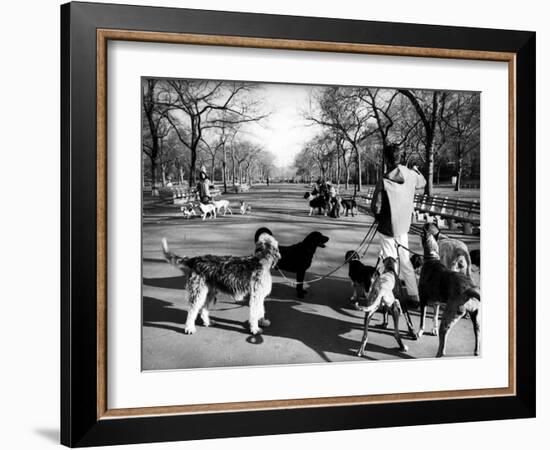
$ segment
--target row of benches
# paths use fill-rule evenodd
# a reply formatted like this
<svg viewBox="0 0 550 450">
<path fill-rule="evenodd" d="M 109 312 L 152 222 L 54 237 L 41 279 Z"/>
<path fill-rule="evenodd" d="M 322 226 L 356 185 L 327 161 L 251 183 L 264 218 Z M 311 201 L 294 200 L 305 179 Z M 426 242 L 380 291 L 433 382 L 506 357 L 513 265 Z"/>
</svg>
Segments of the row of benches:
<svg viewBox="0 0 550 450">
<path fill-rule="evenodd" d="M 158 189 L 159 197 L 162 201 L 180 205 L 192 201 L 197 200 L 197 194 L 186 186 L 177 186 L 166 186 Z M 250 185 L 246 184 L 238 184 L 232 187 L 235 193 L 246 192 L 250 189 Z M 215 187 L 210 189 L 211 198 L 216 198 L 221 195 L 221 188 Z"/>
<path fill-rule="evenodd" d="M 444 196 L 430 196 L 423 194 L 415 194 L 414 201 L 414 217 L 415 221 L 419 221 L 423 220 L 427 222 L 435 221 L 440 228 L 446 227 L 450 229 L 456 229 L 461 223 L 465 233 L 470 234 L 473 232 L 473 227 L 480 227 L 480 203 L 476 201 L 463 200 Z M 358 206 L 370 213 L 370 205 L 374 192 L 374 188 L 370 187 L 365 191 L 358 195 L 363 201 L 358 201 Z"/>
</svg>

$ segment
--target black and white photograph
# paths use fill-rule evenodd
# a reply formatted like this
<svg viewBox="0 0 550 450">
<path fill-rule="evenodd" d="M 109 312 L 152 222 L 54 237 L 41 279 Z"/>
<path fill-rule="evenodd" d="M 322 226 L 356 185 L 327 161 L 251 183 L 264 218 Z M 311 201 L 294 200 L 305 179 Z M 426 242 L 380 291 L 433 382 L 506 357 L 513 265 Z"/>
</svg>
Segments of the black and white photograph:
<svg viewBox="0 0 550 450">
<path fill-rule="evenodd" d="M 239 81 L 142 77 L 142 370 L 156 370 L 322 363 L 446 357 L 477 357 L 482 351 L 480 280 L 480 93 L 387 87 L 332 86 L 262 83 Z"/>
</svg>

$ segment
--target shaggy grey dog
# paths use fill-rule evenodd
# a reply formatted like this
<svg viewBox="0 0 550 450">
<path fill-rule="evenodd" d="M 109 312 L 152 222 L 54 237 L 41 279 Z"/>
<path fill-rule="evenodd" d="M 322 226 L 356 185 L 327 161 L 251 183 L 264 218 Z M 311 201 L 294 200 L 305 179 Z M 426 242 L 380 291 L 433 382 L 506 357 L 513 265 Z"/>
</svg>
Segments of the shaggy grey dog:
<svg viewBox="0 0 550 450">
<path fill-rule="evenodd" d="M 438 245 L 440 261 L 444 266 L 454 272 L 462 273 L 472 279 L 471 266 L 472 266 L 471 257 L 467 247 L 465 243 L 457 239 L 447 238 L 440 237 L 440 230 L 435 223 L 426 223 L 423 228 L 423 232 L 427 235 L 432 235 L 435 239 Z"/>
<path fill-rule="evenodd" d="M 231 295 L 238 300 L 249 294 L 250 298 L 250 311 L 249 320 L 250 332 L 255 335 L 263 331 L 260 326 L 269 326 L 270 322 L 265 317 L 264 300 L 271 291 L 272 285 L 272 279 L 270 271 L 280 258 L 277 240 L 265 233 L 257 240 L 255 255 L 243 257 L 208 255 L 192 257 L 180 257 L 171 252 L 165 239 L 162 240 L 162 249 L 165 257 L 168 262 L 182 271 L 186 277 L 190 305 L 184 330 L 186 334 L 192 334 L 196 332 L 195 321 L 199 312 L 204 326 L 210 326 L 209 313 L 208 309 L 216 300 L 216 295 L 218 291 Z"/>
<path fill-rule="evenodd" d="M 420 326 L 418 337 L 423 335 L 426 316 L 426 311 L 428 304 L 435 308 L 433 319 L 433 335 L 439 335 L 439 346 L 436 357 L 444 356 L 448 334 L 461 317 L 469 313 L 473 325 L 475 338 L 474 355 L 479 355 L 480 339 L 480 320 L 481 302 L 479 289 L 466 274 L 453 271 L 448 268 L 440 261 L 438 243 L 433 234 L 428 233 L 424 230 L 422 236 L 422 241 L 424 252 L 424 262 L 420 273 L 419 292 L 421 311 Z M 440 326 L 438 327 L 439 304 L 445 304 L 445 309 Z"/>
</svg>

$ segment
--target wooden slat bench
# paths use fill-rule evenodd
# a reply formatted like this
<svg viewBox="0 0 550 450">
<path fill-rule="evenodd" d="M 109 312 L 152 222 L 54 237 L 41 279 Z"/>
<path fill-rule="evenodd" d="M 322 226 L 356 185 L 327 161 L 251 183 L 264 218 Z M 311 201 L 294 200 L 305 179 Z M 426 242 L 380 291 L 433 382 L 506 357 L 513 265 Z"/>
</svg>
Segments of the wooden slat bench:
<svg viewBox="0 0 550 450">
<path fill-rule="evenodd" d="M 430 196 L 422 194 L 416 194 L 414 201 L 414 217 L 416 221 L 423 219 L 426 221 L 435 221 L 441 228 L 445 226 L 451 229 L 457 228 L 458 224 L 463 224 L 464 232 L 468 234 L 472 233 L 472 227 L 480 227 L 480 203 L 477 201 L 464 200 L 438 196 Z M 364 212 L 370 214 L 370 206 L 375 188 L 371 187 L 357 194 L 356 199 L 358 207 Z M 349 195 L 342 197 L 351 199 L 353 196 Z"/>
<path fill-rule="evenodd" d="M 159 196 L 161 200 L 167 203 L 171 203 L 177 205 L 184 205 L 190 202 L 198 200 L 197 195 L 194 191 L 194 189 L 190 190 L 187 186 L 171 186 L 169 187 L 163 187 L 159 189 Z M 212 198 L 216 198 L 221 194 L 221 190 L 216 187 L 210 189 L 210 193 Z"/>
<path fill-rule="evenodd" d="M 248 184 L 244 184 L 235 184 L 234 187 L 234 192 L 236 193 L 247 192 L 249 191 L 251 186 Z"/>
</svg>

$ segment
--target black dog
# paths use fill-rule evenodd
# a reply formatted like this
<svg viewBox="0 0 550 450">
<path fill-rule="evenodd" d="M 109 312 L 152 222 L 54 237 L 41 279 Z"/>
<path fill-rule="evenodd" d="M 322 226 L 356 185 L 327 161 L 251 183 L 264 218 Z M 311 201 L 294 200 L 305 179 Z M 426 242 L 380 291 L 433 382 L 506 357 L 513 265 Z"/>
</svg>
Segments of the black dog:
<svg viewBox="0 0 550 450">
<path fill-rule="evenodd" d="M 282 257 L 278 262 L 276 267 L 282 270 L 296 273 L 296 279 L 297 283 L 296 288 L 298 297 L 303 298 L 308 291 L 304 290 L 303 284 L 306 272 L 312 264 L 312 260 L 317 248 L 324 248 L 326 243 L 329 241 L 329 237 L 323 235 L 322 233 L 316 231 L 307 235 L 303 241 L 290 246 L 279 246 L 279 251 Z M 268 228 L 262 227 L 256 231 L 254 238 L 256 243 L 261 234 L 265 233 L 273 235 Z"/>
<path fill-rule="evenodd" d="M 348 262 L 348 275 L 354 288 L 354 293 L 350 300 L 352 303 L 359 302 L 361 297 L 367 292 L 369 291 L 376 269 L 372 266 L 365 265 L 361 262 L 358 253 L 355 251 L 351 250 L 346 252 L 345 257 L 345 261 Z"/>
<path fill-rule="evenodd" d="M 352 199 L 342 199 L 341 201 L 341 205 L 342 207 L 345 211 L 345 216 L 347 216 L 351 211 L 351 216 L 354 217 L 354 215 L 358 213 L 357 204 L 355 198 L 350 198 Z"/>
<path fill-rule="evenodd" d="M 329 199 L 327 195 L 323 195 L 315 193 L 306 192 L 304 195 L 304 200 L 305 198 L 308 202 L 310 208 L 309 213 L 310 217 L 316 207 L 318 210 L 317 214 L 321 214 L 323 209 L 326 216 L 330 208 L 330 203 Z"/>
</svg>

